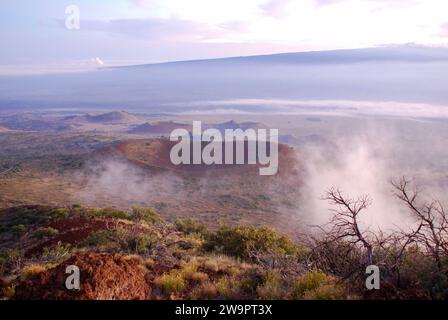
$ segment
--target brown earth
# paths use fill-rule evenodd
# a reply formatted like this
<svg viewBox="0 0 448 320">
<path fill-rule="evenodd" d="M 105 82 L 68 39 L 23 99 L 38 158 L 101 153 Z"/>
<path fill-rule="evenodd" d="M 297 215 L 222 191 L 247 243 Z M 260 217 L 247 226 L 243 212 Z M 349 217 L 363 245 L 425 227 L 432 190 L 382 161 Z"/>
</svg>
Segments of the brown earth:
<svg viewBox="0 0 448 320">
<path fill-rule="evenodd" d="M 220 222 L 230 224 L 246 224 L 265 225 L 273 227 L 288 233 L 295 234 L 300 221 L 296 211 L 303 177 L 303 166 L 296 150 L 286 145 L 279 144 L 279 165 L 278 174 L 271 176 L 260 176 L 259 171 L 260 165 L 182 165 L 176 166 L 171 163 L 170 156 L 171 147 L 177 143 L 161 139 L 146 139 L 116 144 L 115 149 L 105 152 L 102 156 L 105 160 L 111 153 L 133 164 L 142 169 L 142 175 L 149 172 L 148 181 L 156 176 L 151 173 L 166 175 L 168 182 L 171 177 L 182 178 L 181 182 L 167 192 L 162 187 L 154 190 L 143 199 L 137 198 L 133 203 L 151 199 L 151 206 L 155 207 L 163 217 L 169 221 L 173 221 L 178 218 L 187 218 L 192 217 L 213 228 Z M 92 202 L 86 204 L 100 207 L 99 203 Z M 99 199 L 105 195 L 101 194 L 94 199 Z"/>
<path fill-rule="evenodd" d="M 28 279 L 21 282 L 16 288 L 15 299 L 22 300 L 142 300 L 150 298 L 151 290 L 145 279 L 145 275 L 146 271 L 141 267 L 138 260 L 132 259 L 125 259 L 119 255 L 87 253 L 75 256 L 53 269 L 48 270 L 37 274 Z M 67 277 L 66 268 L 71 265 L 74 265 L 80 268 L 80 275 L 81 287 L 79 291 L 66 289 L 65 282 Z"/>
<path fill-rule="evenodd" d="M 171 148 L 178 143 L 160 139 L 158 140 L 144 140 L 121 143 L 117 146 L 117 150 L 126 158 L 133 163 L 142 167 L 161 170 L 173 170 L 182 173 L 188 173 L 203 174 L 211 170 L 215 173 L 221 173 L 226 174 L 234 172 L 240 174 L 242 173 L 247 174 L 256 173 L 258 176 L 258 170 L 261 166 L 259 164 L 253 165 L 246 164 L 242 165 L 207 165 L 203 164 L 197 165 L 186 165 L 182 164 L 177 166 L 172 163 L 170 157 Z M 294 149 L 286 145 L 278 144 L 279 162 L 279 169 L 278 171 L 280 175 L 285 174 L 297 173 L 296 168 L 298 164 L 298 160 Z M 247 159 L 248 146 L 246 142 L 245 147 L 245 159 Z M 209 143 L 203 141 L 202 148 Z M 224 163 L 225 152 L 223 147 L 223 161 Z M 234 144 L 234 157 L 235 159 L 236 147 Z"/>
<path fill-rule="evenodd" d="M 118 222 L 113 219 L 86 217 L 88 216 L 77 216 L 54 221 L 46 225 L 45 227 L 50 227 L 59 231 L 58 235 L 34 246 L 26 252 L 26 256 L 33 256 L 41 254 L 45 248 L 51 247 L 58 244 L 59 242 L 63 244 L 69 244 L 73 246 L 77 245 L 87 238 L 91 234 L 98 231 L 112 228 L 116 226 L 117 224 L 124 225 L 124 222 Z"/>
</svg>

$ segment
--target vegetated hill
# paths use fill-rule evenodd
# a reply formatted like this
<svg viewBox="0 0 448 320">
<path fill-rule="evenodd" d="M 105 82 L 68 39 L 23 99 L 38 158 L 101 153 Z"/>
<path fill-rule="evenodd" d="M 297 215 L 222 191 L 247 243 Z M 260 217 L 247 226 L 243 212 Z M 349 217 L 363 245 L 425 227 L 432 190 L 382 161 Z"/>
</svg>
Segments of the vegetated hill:
<svg viewBox="0 0 448 320">
<path fill-rule="evenodd" d="M 285 299 L 325 300 L 348 299 L 445 299 L 447 286 L 435 271 L 431 258 L 414 246 L 404 252 L 406 259 L 405 266 L 401 266 L 400 278 L 409 280 L 396 283 L 394 272 L 383 275 L 380 290 L 365 290 L 365 252 L 353 249 L 352 245 L 341 240 L 329 242 L 325 239 L 315 242 L 299 243 L 266 227 L 259 228 L 248 225 L 228 226 L 222 225 L 213 232 L 195 219 L 179 219 L 173 223 L 167 223 L 151 208 L 135 208 L 131 211 L 122 211 L 111 208 L 106 209 L 88 208 L 77 205 L 69 207 L 24 206 L 0 210 L 0 299 L 52 300 L 151 299 L 250 299 L 254 300 Z M 70 264 L 80 267 L 82 289 L 73 291 L 65 289 L 66 269 Z M 394 251 L 384 251 L 390 258 L 394 258 Z"/>
<path fill-rule="evenodd" d="M 0 249 L 1 267 L 0 298 L 25 299 L 95 300 L 102 299 L 300 299 L 314 299 L 323 294 L 332 299 L 341 299 L 347 296 L 348 291 L 344 284 L 339 284 L 336 277 L 301 268 L 307 265 L 302 246 L 268 228 L 257 228 L 249 226 L 228 227 L 223 225 L 217 232 L 212 232 L 196 220 L 178 220 L 173 224 L 165 222 L 152 208 L 136 208 L 128 212 L 112 209 L 100 209 L 77 206 L 64 208 L 33 206 L 9 208 L 0 212 L 0 217 L 9 217 L 0 221 Z M 65 289 L 66 268 L 69 264 L 79 266 L 81 274 L 81 290 L 70 291 Z M 274 252 L 278 260 L 282 257 L 292 260 L 281 269 L 269 269 L 262 261 Z M 312 281 L 312 287 L 301 288 L 308 281 Z M 258 259 L 251 255 L 257 250 Z"/>
<path fill-rule="evenodd" d="M 25 113 L 20 114 L 16 114 L 6 115 L 0 117 L 0 132 L 15 131 L 46 131 L 61 132 L 70 131 L 76 128 L 72 124 L 68 123 L 61 122 L 58 118 L 47 117 L 43 114 Z"/>
<path fill-rule="evenodd" d="M 135 134 L 153 134 L 166 135 L 170 133 L 176 129 L 182 129 L 191 130 L 191 125 L 176 122 L 172 121 L 159 121 L 153 123 L 147 122 L 136 126 L 128 131 L 128 133 Z"/>
</svg>

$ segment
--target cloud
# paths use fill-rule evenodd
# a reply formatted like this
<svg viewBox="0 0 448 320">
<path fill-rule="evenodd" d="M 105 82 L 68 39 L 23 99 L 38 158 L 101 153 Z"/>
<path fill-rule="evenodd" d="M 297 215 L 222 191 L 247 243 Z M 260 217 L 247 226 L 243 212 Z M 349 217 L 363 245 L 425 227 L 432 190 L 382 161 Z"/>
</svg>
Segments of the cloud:
<svg viewBox="0 0 448 320">
<path fill-rule="evenodd" d="M 320 6 L 330 5 L 345 1 L 348 1 L 346 0 L 316 0 L 317 5 Z"/>
<path fill-rule="evenodd" d="M 419 1 L 417 0 L 357 0 L 358 3 L 366 3 L 366 4 L 370 2 L 372 3 L 383 4 L 389 7 L 393 6 L 394 7 L 411 7 L 419 3 Z M 315 0 L 317 6 L 326 6 L 344 2 L 349 2 L 352 0 Z"/>
<path fill-rule="evenodd" d="M 271 16 L 277 18 L 281 18 L 285 16 L 287 7 L 290 2 L 290 0 L 268 0 L 268 1 L 260 6 L 260 8 L 263 12 L 266 15 Z"/>
<path fill-rule="evenodd" d="M 223 31 L 227 31 L 229 33 L 235 33 L 246 32 L 249 28 L 249 24 L 244 21 L 234 20 L 236 21 L 231 21 L 224 23 L 220 24 L 219 27 L 222 28 Z"/>
<path fill-rule="evenodd" d="M 284 0 L 250 0 L 242 2 L 238 0 L 219 1 L 197 0 L 186 1 L 176 0 L 129 0 L 130 8 L 139 14 L 131 17 L 116 19 L 83 21 L 83 29 L 94 31 L 125 35 L 139 40 L 177 42 L 181 45 L 188 43 L 247 43 L 270 44 L 275 52 L 280 45 L 315 50 L 368 47 L 384 43 L 407 43 L 411 42 L 436 45 L 445 39 L 436 31 L 447 18 L 441 14 L 444 10 L 443 6 L 434 0 L 422 2 L 417 0 L 305 0 L 298 1 Z M 395 23 L 400 19 L 400 24 Z"/>
<path fill-rule="evenodd" d="M 442 32 L 441 30 L 440 36 L 444 37 L 448 37 L 448 22 L 441 25 Z"/>
<path fill-rule="evenodd" d="M 151 19 L 119 19 L 103 21 L 101 20 L 93 20 L 83 21 L 83 31 L 96 31 L 115 34 L 120 34 L 137 38 L 143 38 L 146 40 L 161 41 L 165 40 L 182 41 L 187 41 L 202 40 L 216 37 L 223 33 L 223 29 L 192 21 L 176 19 L 164 19 L 155 18 Z"/>
<path fill-rule="evenodd" d="M 100 67 L 105 66 L 105 64 L 103 60 L 98 57 L 94 58 L 93 57 L 92 61 L 94 64 Z"/>
<path fill-rule="evenodd" d="M 14 28 L 19 20 L 22 5 L 6 5 L 0 23 L 12 27 L 1 29 L 2 49 L 0 53 L 1 62 L 9 65 L 62 63 L 67 60 L 80 60 L 97 56 L 107 59 L 109 66 L 116 60 L 151 62 L 257 54 L 265 54 L 278 52 L 361 48 L 386 43 L 417 43 L 435 46 L 446 45 L 448 31 L 442 25 L 447 22 L 446 14 L 448 2 L 439 0 L 227 0 L 214 1 L 206 0 L 125 0 L 113 1 L 107 7 L 84 0 L 79 4 L 82 10 L 81 31 L 66 30 L 62 32 L 65 16 L 59 5 L 46 5 L 42 8 L 32 7 L 31 14 L 36 17 L 19 28 Z M 36 49 L 23 51 L 23 42 Z"/>
<path fill-rule="evenodd" d="M 232 100 L 196 101 L 181 104 L 184 106 L 209 107 L 214 107 L 220 109 L 232 107 L 236 110 L 247 113 L 255 112 L 247 107 L 257 106 L 258 110 L 254 113 L 261 112 L 268 114 L 280 114 L 285 115 L 298 114 L 337 115 L 351 116 L 360 115 L 377 115 L 399 117 L 424 118 L 448 118 L 448 111 L 447 106 L 419 103 L 389 102 L 367 101 L 333 100 L 286 100 L 264 99 L 236 99 Z M 201 114 L 201 109 L 196 112 Z"/>
</svg>

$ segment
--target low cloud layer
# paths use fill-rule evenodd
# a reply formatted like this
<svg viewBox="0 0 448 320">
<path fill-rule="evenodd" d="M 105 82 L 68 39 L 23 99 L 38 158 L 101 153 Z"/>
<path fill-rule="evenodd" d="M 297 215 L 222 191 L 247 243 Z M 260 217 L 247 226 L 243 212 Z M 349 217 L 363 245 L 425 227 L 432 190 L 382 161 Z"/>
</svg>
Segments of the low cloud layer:
<svg viewBox="0 0 448 320">
<path fill-rule="evenodd" d="M 390 116 L 421 118 L 448 118 L 448 106 L 419 103 L 385 102 L 369 101 L 329 100 L 283 100 L 261 99 L 236 99 L 234 100 L 200 101 L 196 102 L 184 103 L 181 105 L 193 107 L 202 107 L 202 109 L 190 110 L 184 113 L 191 114 L 210 113 L 219 112 L 227 110 L 229 114 L 234 113 L 243 113 L 247 114 L 260 112 L 283 115 L 296 114 L 337 115 L 344 116 L 367 115 Z M 256 111 L 252 107 L 257 107 Z"/>
</svg>

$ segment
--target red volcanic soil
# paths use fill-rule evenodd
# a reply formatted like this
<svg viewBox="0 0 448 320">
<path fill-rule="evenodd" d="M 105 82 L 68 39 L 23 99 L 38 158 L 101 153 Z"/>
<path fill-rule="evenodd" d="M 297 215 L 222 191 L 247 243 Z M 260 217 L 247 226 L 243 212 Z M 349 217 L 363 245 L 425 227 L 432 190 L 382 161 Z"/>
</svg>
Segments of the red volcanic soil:
<svg viewBox="0 0 448 320">
<path fill-rule="evenodd" d="M 15 299 L 22 300 L 142 300 L 149 299 L 151 294 L 151 290 L 146 281 L 145 276 L 146 272 L 140 265 L 138 260 L 132 259 L 125 259 L 119 255 L 87 253 L 80 255 L 76 255 L 56 267 L 37 274 L 28 279 L 21 282 L 16 288 Z M 77 266 L 80 270 L 80 282 L 81 286 L 80 290 L 66 290 L 65 283 L 67 277 L 66 268 L 72 265 Z"/>
<path fill-rule="evenodd" d="M 91 234 L 97 231 L 104 230 L 114 227 L 117 223 L 116 220 L 103 218 L 102 219 L 84 216 L 76 216 L 65 219 L 54 221 L 46 225 L 45 227 L 50 227 L 59 231 L 59 234 L 34 246 L 25 253 L 29 257 L 41 254 L 46 247 L 52 247 L 60 242 L 63 244 L 70 244 L 75 246 L 84 240 Z"/>
<path fill-rule="evenodd" d="M 226 174 L 231 172 L 244 173 L 257 172 L 261 166 L 259 164 L 253 165 L 246 164 L 240 165 L 208 165 L 204 164 L 194 165 L 189 165 L 183 164 L 175 166 L 170 159 L 170 152 L 172 147 L 178 143 L 160 139 L 158 140 L 148 140 L 128 142 L 122 143 L 117 146 L 118 151 L 128 160 L 137 165 L 146 168 L 158 170 L 173 170 L 186 173 L 194 173 L 199 174 L 207 172 L 210 170 L 216 170 L 215 173 L 221 172 Z M 288 145 L 278 144 L 279 158 L 279 174 L 290 174 L 294 172 L 298 163 L 295 151 Z M 245 159 L 247 159 L 248 146 L 246 142 L 245 147 Z M 202 149 L 209 143 L 203 141 Z M 234 144 L 234 158 L 236 153 L 236 147 Z M 223 147 L 223 160 L 225 156 L 225 152 Z"/>
</svg>

